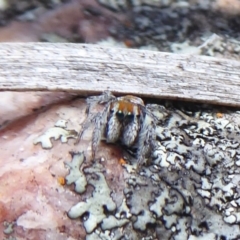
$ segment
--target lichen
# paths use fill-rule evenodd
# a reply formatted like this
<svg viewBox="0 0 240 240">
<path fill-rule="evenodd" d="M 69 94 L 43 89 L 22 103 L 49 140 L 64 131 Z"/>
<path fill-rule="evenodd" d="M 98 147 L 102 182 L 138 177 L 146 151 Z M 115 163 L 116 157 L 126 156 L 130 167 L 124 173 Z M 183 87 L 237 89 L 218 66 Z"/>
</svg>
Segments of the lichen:
<svg viewBox="0 0 240 240">
<path fill-rule="evenodd" d="M 67 124 L 65 120 L 59 120 L 55 125 L 55 126 L 49 129 L 43 134 L 35 139 L 34 142 L 35 145 L 39 143 L 41 144 L 43 149 L 49 149 L 53 147 L 51 140 L 52 139 L 56 140 L 61 139 L 59 140 L 63 143 L 65 143 L 67 142 L 69 138 L 77 138 L 78 133 L 74 130 L 68 129 L 66 128 L 66 124 Z"/>
<path fill-rule="evenodd" d="M 82 193 L 86 190 L 87 182 L 86 178 L 81 168 L 81 166 L 85 160 L 84 154 L 82 153 L 72 153 L 72 155 L 73 157 L 71 162 L 65 162 L 65 164 L 69 169 L 70 170 L 69 173 L 66 177 L 66 184 L 68 185 L 75 184 L 75 191 L 78 193 Z"/>
<path fill-rule="evenodd" d="M 84 226 L 87 233 L 91 233 L 98 225 L 100 223 L 105 219 L 105 226 L 107 221 L 106 219 L 105 208 L 111 212 L 115 210 L 116 206 L 115 202 L 111 199 L 111 191 L 108 186 L 105 178 L 103 174 L 98 170 L 98 166 L 90 168 L 85 169 L 85 172 L 93 176 L 88 180 L 88 184 L 89 184 L 95 188 L 92 193 L 92 197 L 91 197 L 84 201 L 78 203 L 69 210 L 68 215 L 71 218 L 78 218 L 84 215 L 86 216 L 84 222 Z M 75 168 L 79 169 L 82 163 L 81 161 L 76 161 L 75 159 L 74 164 L 74 168 L 70 168 L 70 175 L 68 176 L 74 175 Z M 78 178 L 75 182 L 76 187 L 74 187 L 78 189 L 82 187 L 82 182 Z M 83 154 L 81 152 L 79 157 L 84 158 Z M 80 164 L 79 166 L 75 165 L 76 163 Z M 82 178 L 81 174 L 80 176 L 81 180 Z"/>
<path fill-rule="evenodd" d="M 65 163 L 70 172 L 66 177 L 66 187 L 71 184 L 75 185 L 74 191 L 82 196 L 81 200 L 69 209 L 68 216 L 72 219 L 79 218 L 86 230 L 86 239 L 194 239 L 236 239 L 240 237 L 239 231 L 240 215 L 240 189 L 239 185 L 240 177 L 240 146 L 239 142 L 240 126 L 240 111 L 222 109 L 223 115 L 220 110 L 214 107 L 201 105 L 179 106 L 167 102 L 159 108 L 148 106 L 159 120 L 156 130 L 157 138 L 156 147 L 152 154 L 153 161 L 139 169 L 129 163 L 122 165 L 124 189 L 116 193 L 107 175 L 108 170 L 104 164 L 111 159 L 89 161 L 85 160 L 84 153 L 71 153 L 72 161 Z M 66 127 L 62 121 L 61 127 Z M 122 200 L 117 202 L 116 197 Z"/>
<path fill-rule="evenodd" d="M 13 233 L 14 229 L 13 228 L 15 224 L 15 222 L 9 222 L 5 221 L 3 224 L 5 228 L 3 232 L 5 232 L 3 233 L 8 235 Z"/>
<path fill-rule="evenodd" d="M 3 224 L 4 228 L 5 227 L 3 231 L 3 233 L 8 237 L 6 237 L 2 240 L 16 240 L 16 238 L 10 234 L 13 234 L 14 232 L 14 227 L 16 223 L 14 222 L 9 222 L 5 221 Z"/>
<path fill-rule="evenodd" d="M 214 238 L 237 239 L 239 235 L 238 231 L 240 220 L 240 200 L 238 183 L 240 179 L 239 163 L 240 155 L 240 149 L 238 141 L 240 116 L 238 112 L 226 112 L 219 118 L 214 113 L 219 111 L 211 107 L 204 107 L 196 105 L 196 109 L 187 110 L 183 107 L 175 107 L 168 103 L 168 108 L 161 107 L 162 114 L 154 113 L 159 119 L 159 125 L 156 131 L 158 137 L 153 161 L 148 165 L 138 169 L 128 164 L 123 165 L 125 188 L 120 197 L 124 199 L 118 207 L 111 197 L 112 191 L 109 187 L 104 173 L 104 169 L 99 162 L 87 167 L 81 172 L 86 176 L 87 184 L 94 187 L 91 197 L 73 206 L 68 213 L 71 218 L 76 218 L 87 215 L 83 217 L 84 225 L 88 234 L 86 239 L 121 239 L 163 239 L 190 239 L 199 239 Z M 79 170 L 82 163 L 79 162 L 75 167 Z M 230 119 L 234 113 L 234 122 Z"/>
<path fill-rule="evenodd" d="M 11 236 L 8 237 L 3 239 L 4 240 L 17 240 L 15 237 Z"/>
</svg>

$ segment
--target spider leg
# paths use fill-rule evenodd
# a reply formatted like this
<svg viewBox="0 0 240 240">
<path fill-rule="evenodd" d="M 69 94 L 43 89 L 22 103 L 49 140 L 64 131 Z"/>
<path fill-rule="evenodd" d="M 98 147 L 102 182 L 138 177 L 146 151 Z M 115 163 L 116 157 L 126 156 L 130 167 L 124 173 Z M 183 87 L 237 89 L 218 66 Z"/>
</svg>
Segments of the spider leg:
<svg viewBox="0 0 240 240">
<path fill-rule="evenodd" d="M 144 159 L 148 158 L 151 158 L 151 156 L 154 150 L 157 146 L 156 137 L 157 139 L 157 134 L 156 130 L 157 126 L 163 119 L 169 115 L 169 111 L 166 110 L 165 107 L 159 105 L 153 104 L 149 104 L 144 108 L 142 108 L 142 112 L 144 113 L 144 120 L 142 120 L 142 127 L 140 131 L 139 138 L 137 145 L 137 153 L 138 165 L 140 166 L 144 164 L 146 160 Z"/>
<path fill-rule="evenodd" d="M 84 133 L 90 126 L 94 121 L 95 123 L 96 114 L 88 114 L 87 118 L 86 119 L 82 124 L 82 127 L 79 133 L 78 134 L 77 139 L 75 143 L 75 145 L 79 143 Z"/>
<path fill-rule="evenodd" d="M 92 159 L 94 159 L 97 151 L 97 148 L 103 136 L 103 131 L 104 133 L 107 122 L 107 117 L 108 115 L 109 103 L 104 109 L 102 113 L 98 113 L 95 115 L 94 122 L 94 126 L 95 126 L 93 131 L 92 140 Z"/>
<path fill-rule="evenodd" d="M 136 140 L 137 142 L 138 134 L 140 129 L 141 123 L 141 118 L 139 112 L 139 106 L 137 105 L 132 107 L 134 108 L 133 109 L 132 114 L 127 116 L 128 117 L 130 116 L 131 121 L 127 118 L 123 125 L 123 131 L 121 139 L 122 142 L 124 146 L 130 147 L 135 144 Z"/>
<path fill-rule="evenodd" d="M 87 106 L 86 113 L 88 114 L 90 113 L 92 108 L 96 106 L 98 104 L 105 104 L 117 98 L 109 91 L 104 91 L 101 95 L 88 97 L 86 100 L 87 104 Z"/>
<path fill-rule="evenodd" d="M 100 117 L 95 114 L 91 114 L 91 109 L 95 107 L 98 104 L 105 104 L 113 100 L 114 99 L 116 99 L 116 97 L 112 95 L 113 94 L 109 91 L 104 91 L 103 94 L 102 94 L 98 96 L 93 96 L 89 97 L 86 99 L 87 105 L 86 111 L 87 117 L 85 121 L 83 122 L 81 131 L 79 133 L 76 141 L 75 144 L 77 144 L 79 143 L 81 139 L 83 134 L 84 134 L 85 130 L 87 130 L 91 124 L 97 122 L 96 119 Z"/>
<path fill-rule="evenodd" d="M 95 119 L 95 125 L 92 137 L 92 158 L 94 161 L 97 149 L 98 146 L 101 139 L 101 131 L 102 133 L 101 124 L 101 117 L 100 113 L 98 113 Z"/>
<path fill-rule="evenodd" d="M 156 127 L 154 119 L 150 116 L 146 114 L 144 121 L 143 126 L 141 130 L 139 135 L 139 139 L 137 145 L 138 149 L 137 152 L 138 166 L 140 166 L 144 164 L 145 162 L 145 158 L 147 158 L 151 157 L 152 151 L 154 150 L 156 143 L 156 136 L 155 127 Z"/>
</svg>

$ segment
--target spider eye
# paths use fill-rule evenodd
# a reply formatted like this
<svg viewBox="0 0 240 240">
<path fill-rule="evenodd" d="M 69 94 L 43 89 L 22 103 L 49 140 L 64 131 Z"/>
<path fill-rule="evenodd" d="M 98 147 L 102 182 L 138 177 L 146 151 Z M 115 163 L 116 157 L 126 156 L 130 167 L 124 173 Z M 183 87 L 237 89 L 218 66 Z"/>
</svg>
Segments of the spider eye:
<svg viewBox="0 0 240 240">
<path fill-rule="evenodd" d="M 116 111 L 116 115 L 119 121 L 122 121 L 124 118 L 124 113 L 122 111 L 118 111 L 117 113 Z"/>
<path fill-rule="evenodd" d="M 130 122 L 131 121 L 134 119 L 134 114 L 133 114 L 129 112 L 126 116 L 126 118 L 125 116 L 126 121 Z"/>
</svg>

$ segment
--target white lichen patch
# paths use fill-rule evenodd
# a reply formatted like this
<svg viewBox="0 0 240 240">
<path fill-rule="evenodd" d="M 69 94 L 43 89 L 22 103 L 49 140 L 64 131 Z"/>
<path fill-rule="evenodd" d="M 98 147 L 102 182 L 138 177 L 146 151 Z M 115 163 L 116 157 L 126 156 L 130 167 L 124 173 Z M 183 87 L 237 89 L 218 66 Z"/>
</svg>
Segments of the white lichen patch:
<svg viewBox="0 0 240 240">
<path fill-rule="evenodd" d="M 69 173 L 66 177 L 66 184 L 69 185 L 73 183 L 75 184 L 75 191 L 78 193 L 82 193 L 86 190 L 87 182 L 86 178 L 81 168 L 82 165 L 85 159 L 85 157 L 83 153 L 75 153 L 77 154 L 73 154 L 73 158 L 71 162 L 70 163 L 66 162 L 65 161 L 65 165 L 69 168 Z"/>
<path fill-rule="evenodd" d="M 9 236 L 9 237 L 2 239 L 5 240 L 17 240 L 16 237 L 12 236 Z"/>
<path fill-rule="evenodd" d="M 67 126 L 67 121 L 62 119 L 61 119 L 57 121 L 54 126 L 57 127 L 64 128 L 64 130 Z"/>
<path fill-rule="evenodd" d="M 132 178 L 128 183 L 129 187 L 125 190 L 125 194 L 127 201 L 127 205 L 131 206 L 130 210 L 131 214 L 137 217 L 135 222 L 134 220 L 133 224 L 133 228 L 139 230 L 143 231 L 146 230 L 146 229 L 147 224 L 154 224 L 156 221 L 153 212 L 151 212 L 148 205 L 149 205 L 149 199 L 151 199 L 151 196 L 154 190 L 157 191 L 157 189 L 155 188 L 149 188 L 149 184 L 151 183 L 151 180 L 144 177 L 140 177 L 134 180 Z M 142 191 L 144 191 L 144 195 L 143 193 Z"/>
<path fill-rule="evenodd" d="M 9 235 L 13 233 L 14 232 L 14 228 L 13 230 L 15 223 L 16 222 L 9 222 L 5 221 L 3 224 L 5 228 L 3 231 L 5 235 L 6 234 Z"/>
<path fill-rule="evenodd" d="M 238 138 L 240 133 L 240 114 L 236 114 L 233 123 L 226 112 L 220 119 L 216 117 L 216 110 L 211 108 L 202 110 L 185 110 L 182 106 L 180 110 L 170 105 L 169 109 L 159 108 L 163 114 L 154 113 L 159 119 L 159 125 L 156 129 L 157 138 L 155 148 L 152 154 L 153 160 L 149 164 L 138 169 L 134 165 L 128 164 L 123 165 L 124 177 L 124 188 L 120 196 L 123 200 L 117 205 L 113 200 L 106 175 L 107 171 L 99 163 L 92 163 L 83 169 L 81 167 L 84 157 L 73 157 L 70 173 L 67 177 L 67 182 L 81 186 L 82 192 L 90 184 L 93 188 L 92 194 L 71 208 L 68 214 L 71 218 L 82 217 L 84 226 L 88 234 L 86 239 L 195 239 L 239 239 L 240 207 L 240 168 L 240 146 Z M 77 182 L 78 178 L 86 180 Z M 151 109 L 157 109 L 155 105 Z M 106 159 L 102 164 L 110 160 Z M 72 180 L 68 179 L 72 174 Z"/>
<path fill-rule="evenodd" d="M 188 41 L 183 42 L 185 43 L 173 43 L 171 46 L 171 48 L 172 52 L 180 54 L 187 54 L 200 55 L 201 53 L 201 49 L 195 46 L 191 46 Z"/>
<path fill-rule="evenodd" d="M 212 187 L 212 183 L 209 182 L 209 179 L 203 177 L 202 179 L 201 177 L 202 184 L 201 188 L 204 190 L 210 190 Z"/>
<path fill-rule="evenodd" d="M 188 233 L 188 229 L 189 219 L 185 218 L 182 218 L 178 220 L 176 227 L 176 236 L 175 234 L 174 238 L 176 240 L 188 239 L 189 234 Z"/>
<path fill-rule="evenodd" d="M 174 225 L 175 227 L 175 225 L 177 221 L 178 217 L 176 214 L 173 214 L 169 215 L 163 215 L 162 219 L 163 219 L 165 223 L 165 227 L 168 229 L 171 229 Z"/>
<path fill-rule="evenodd" d="M 108 186 L 104 176 L 99 170 L 98 168 L 92 169 L 89 168 L 87 172 L 92 177 L 88 180 L 88 184 L 94 187 L 94 189 L 92 193 L 92 197 L 88 198 L 85 202 L 83 201 L 78 203 L 69 210 L 68 215 L 71 218 L 77 218 L 85 215 L 84 220 L 84 226 L 87 233 L 91 233 L 98 225 L 100 223 L 107 217 L 105 213 L 105 208 L 110 212 L 115 210 L 116 206 L 115 202 L 111 199 L 111 191 Z M 76 187 L 77 189 L 82 187 L 81 181 L 75 180 Z M 75 174 L 71 172 L 74 170 L 70 169 L 70 176 Z M 74 169 L 75 167 L 79 169 L 81 167 L 75 165 Z M 81 160 L 77 162 L 81 164 Z M 77 186 L 78 182 L 81 186 Z M 84 158 L 82 153 L 83 158 Z"/>
<path fill-rule="evenodd" d="M 103 219 L 101 226 L 102 229 L 105 230 L 110 230 L 117 227 L 121 227 L 130 221 L 127 219 L 118 219 L 113 216 L 109 216 L 109 217 Z"/>
<path fill-rule="evenodd" d="M 51 140 L 52 139 L 56 140 L 61 139 L 59 140 L 63 143 L 65 143 L 67 142 L 69 138 L 74 138 L 76 139 L 78 134 L 75 130 L 71 130 L 66 128 L 66 124 L 67 124 L 65 120 L 59 120 L 55 125 L 55 126 L 49 129 L 43 134 L 35 139 L 33 143 L 35 144 L 35 145 L 39 143 L 41 144 L 43 149 L 49 149 L 53 147 Z"/>
<path fill-rule="evenodd" d="M 202 190 L 204 189 L 197 189 L 197 191 L 199 194 L 200 195 L 204 198 L 210 198 L 211 196 L 211 195 L 210 191 Z"/>
<path fill-rule="evenodd" d="M 105 230 L 107 231 L 101 231 L 103 230 L 96 229 L 93 233 L 89 234 L 87 234 L 86 239 L 87 240 L 97 240 L 95 239 L 104 240 L 116 240 L 121 239 L 122 235 L 120 231 L 115 231 L 113 234 L 111 231 Z"/>
<path fill-rule="evenodd" d="M 126 204 L 126 199 L 123 199 L 123 201 L 119 208 L 117 210 L 116 215 L 115 213 L 116 218 L 120 219 L 125 218 L 129 219 L 132 215 L 130 212 L 130 211 L 127 205 Z"/>
<path fill-rule="evenodd" d="M 167 199 L 168 199 L 170 198 L 169 194 L 168 189 L 161 189 L 161 192 L 159 196 L 157 197 L 152 205 L 150 205 L 150 210 L 156 214 L 159 218 L 163 216 L 163 212 Z"/>
<path fill-rule="evenodd" d="M 202 236 L 197 237 L 193 235 L 190 235 L 188 239 L 189 240 L 202 240 L 211 239 L 215 239 L 215 234 L 211 233 L 207 234 L 203 234 Z"/>
<path fill-rule="evenodd" d="M 128 173 L 135 173 L 137 168 L 137 165 L 136 164 L 132 165 L 128 164 L 124 164 L 123 166 L 126 170 Z"/>
</svg>

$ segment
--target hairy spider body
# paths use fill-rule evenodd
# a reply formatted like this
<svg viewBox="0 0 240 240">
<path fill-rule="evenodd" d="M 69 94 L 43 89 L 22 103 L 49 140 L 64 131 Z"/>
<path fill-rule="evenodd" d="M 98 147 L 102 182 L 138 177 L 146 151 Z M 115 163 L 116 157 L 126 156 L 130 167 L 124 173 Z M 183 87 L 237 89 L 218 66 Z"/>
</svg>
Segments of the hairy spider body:
<svg viewBox="0 0 240 240">
<path fill-rule="evenodd" d="M 92 138 L 92 156 L 94 159 L 99 142 L 103 139 L 105 139 L 107 143 L 120 143 L 127 151 L 134 153 L 134 158 L 136 158 L 138 164 L 143 164 L 150 155 L 155 146 L 156 135 L 155 131 L 156 125 L 156 118 L 144 104 L 142 99 L 134 96 L 129 95 L 121 97 L 114 97 L 108 90 L 101 95 L 87 98 L 87 118 L 83 124 L 79 135 L 79 139 L 81 138 L 85 130 L 93 123 L 94 127 Z M 103 111 L 93 114 L 91 109 L 98 104 L 103 104 L 104 106 Z"/>
<path fill-rule="evenodd" d="M 130 148 L 136 141 L 140 126 L 140 112 L 141 114 L 140 106 L 144 106 L 142 100 L 136 97 L 127 95 L 128 96 L 116 98 L 116 101 L 113 101 L 110 105 L 108 119 L 106 126 L 106 142 L 113 143 L 120 140 L 122 144 Z"/>
</svg>

